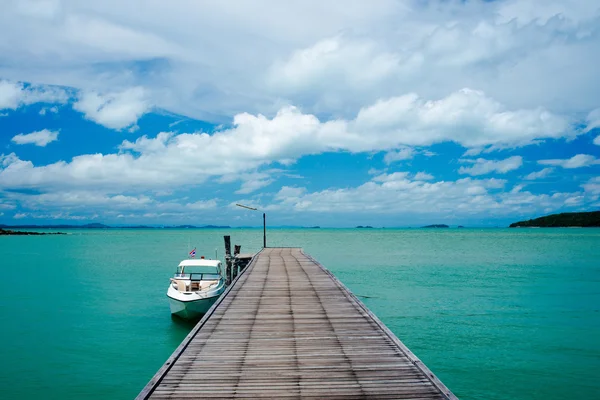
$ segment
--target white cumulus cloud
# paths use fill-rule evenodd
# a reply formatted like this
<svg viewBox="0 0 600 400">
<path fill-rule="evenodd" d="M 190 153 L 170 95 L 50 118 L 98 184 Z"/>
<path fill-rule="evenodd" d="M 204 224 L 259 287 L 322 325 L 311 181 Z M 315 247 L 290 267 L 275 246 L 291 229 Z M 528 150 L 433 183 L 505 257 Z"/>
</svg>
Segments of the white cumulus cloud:
<svg viewBox="0 0 600 400">
<path fill-rule="evenodd" d="M 39 112 L 40 115 L 46 115 L 47 113 L 51 113 L 56 114 L 59 112 L 59 108 L 56 106 L 52 106 L 54 107 L 46 107 L 42 108 Z"/>
<path fill-rule="evenodd" d="M 409 147 L 405 147 L 398 150 L 388 152 L 384 157 L 384 163 L 389 164 L 398 161 L 412 159 L 414 155 L 414 150 Z"/>
<path fill-rule="evenodd" d="M 209 199 L 211 200 L 198 201 L 191 203 L 186 204 L 187 209 L 198 210 L 207 210 L 214 209 L 216 208 L 218 204 L 216 199 Z"/>
<path fill-rule="evenodd" d="M 558 166 L 567 169 L 572 169 L 586 167 L 593 165 L 600 164 L 600 160 L 595 157 L 591 155 L 585 154 L 578 154 L 568 159 L 555 159 L 539 160 L 537 164 L 545 165 Z"/>
<path fill-rule="evenodd" d="M 61 85 L 88 92 L 117 93 L 125 87 L 140 86 L 147 88 L 150 104 L 184 115 L 221 121 L 241 112 L 271 114 L 283 104 L 294 104 L 314 114 L 348 118 L 366 105 L 406 93 L 417 93 L 425 98 L 441 99 L 464 87 L 477 88 L 511 109 L 544 109 L 560 114 L 585 114 L 598 107 L 597 94 L 600 88 L 595 67 L 599 61 L 600 33 L 597 29 L 600 16 L 596 1 L 590 0 L 433 2 L 378 0 L 369 1 L 293 0 L 282 3 L 276 0 L 177 2 L 164 3 L 141 0 L 92 2 L 83 0 L 8 1 L 0 15 L 0 37 L 11 38 L 0 42 L 0 76 L 15 80 Z"/>
<path fill-rule="evenodd" d="M 47 129 L 42 129 L 44 130 L 34 132 L 27 134 L 18 134 L 11 139 L 13 143 L 20 144 L 33 144 L 37 146 L 44 147 L 49 143 L 58 140 L 59 131 L 51 131 Z"/>
<path fill-rule="evenodd" d="M 133 142 L 125 140 L 116 154 L 88 154 L 75 157 L 69 162 L 60 162 L 44 166 L 34 166 L 30 161 L 16 160 L 0 172 L 0 186 L 43 187 L 60 184 L 78 187 L 94 185 L 111 186 L 130 186 L 154 188 L 166 186 L 177 187 L 192 179 L 199 184 L 211 176 L 246 173 L 275 162 L 287 165 L 303 156 L 334 151 L 364 152 L 389 151 L 406 146 L 451 142 L 466 146 L 495 145 L 521 145 L 545 138 L 570 134 L 568 121 L 541 110 L 508 111 L 479 91 L 462 90 L 442 100 L 426 101 L 414 95 L 390 99 L 362 109 L 353 120 L 336 119 L 323 122 L 315 115 L 303 113 L 295 107 L 283 107 L 273 118 L 245 113 L 235 115 L 232 127 L 209 134 L 200 132 L 178 134 L 163 132 L 151 139 L 144 135 Z M 116 128 L 132 124 L 143 107 L 133 108 L 136 112 L 124 114 L 122 110 L 113 115 L 112 111 L 124 97 L 92 94 L 88 101 L 102 122 Z M 502 173 L 519 167 L 523 161 L 518 155 L 502 161 L 475 160 L 473 168 L 461 168 L 462 173 L 482 174 L 494 171 Z M 241 187 L 242 193 L 249 193 L 270 183 L 267 176 Z M 138 98 L 130 93 L 125 98 Z"/>
<path fill-rule="evenodd" d="M 15 210 L 19 205 L 19 211 L 14 218 L 80 219 L 94 219 L 99 217 L 113 219 L 120 219 L 138 221 L 148 218 L 167 218 L 176 217 L 183 221 L 190 221 L 218 207 L 219 199 L 212 199 L 191 201 L 186 197 L 163 201 L 159 201 L 146 194 L 137 194 L 109 193 L 112 192 L 95 188 L 88 190 L 62 190 L 38 194 L 14 192 L 5 193 L 9 202 L 4 204 L 0 203 L 0 210 Z"/>
<path fill-rule="evenodd" d="M 582 185 L 582 186 L 586 192 L 592 194 L 596 200 L 600 195 L 600 176 L 597 177 L 591 178 L 589 181 Z"/>
<path fill-rule="evenodd" d="M 332 189 L 310 192 L 303 188 L 295 188 L 283 187 L 276 197 L 277 202 L 271 208 L 277 210 L 283 210 L 303 212 L 344 214 L 393 215 L 398 225 L 405 225 L 415 220 L 424 217 L 446 218 L 450 220 L 484 215 L 488 218 L 510 215 L 533 213 L 538 213 L 542 210 L 550 211 L 584 203 L 594 200 L 582 192 L 545 194 L 536 194 L 523 190 L 523 186 L 517 186 L 508 192 L 504 190 L 507 181 L 496 179 L 485 179 L 465 178 L 454 181 L 427 182 L 414 180 L 407 173 L 394 173 L 376 177 L 360 186 L 340 189 Z"/>
<path fill-rule="evenodd" d="M 237 194 L 248 194 L 257 191 L 257 190 L 269 185 L 275 181 L 272 179 L 256 179 L 252 180 L 248 180 L 242 183 L 241 188 L 234 192 Z"/>
<path fill-rule="evenodd" d="M 490 160 L 479 158 L 474 160 L 464 159 L 461 162 L 474 164 L 472 167 L 460 167 L 458 172 L 462 174 L 468 174 L 474 176 L 485 175 L 493 172 L 503 174 L 521 167 L 523 163 L 523 160 L 521 156 L 513 156 L 503 160 Z"/>
<path fill-rule="evenodd" d="M 0 80 L 0 109 L 15 109 L 19 106 L 21 99 L 21 95 L 22 87 L 14 83 L 8 82 L 9 81 Z"/>
<path fill-rule="evenodd" d="M 419 172 L 415 174 L 414 179 L 414 180 L 421 181 L 431 180 L 434 179 L 434 176 L 428 173 L 424 172 Z"/>
<path fill-rule="evenodd" d="M 35 195 L 27 195 L 18 197 L 21 204 L 29 208 L 34 209 L 42 208 L 46 210 L 66 210 L 70 212 L 75 210 L 80 211 L 92 208 L 96 210 L 101 209 L 142 209 L 151 205 L 156 204 L 154 200 L 145 195 L 135 196 L 119 194 L 111 195 L 96 190 L 84 191 L 79 189 L 74 191 L 60 191 Z"/>
<path fill-rule="evenodd" d="M 568 120 L 540 108 L 532 109 L 510 110 L 481 91 L 468 89 L 462 89 L 438 100 L 425 100 L 414 94 L 400 96 L 378 101 L 373 105 L 361 109 L 353 123 L 354 128 L 365 133 L 375 131 L 381 132 L 403 144 L 410 145 L 428 145 L 445 141 L 453 141 L 467 147 L 477 147 L 489 145 L 501 146 L 511 146 L 526 145 L 537 139 L 554 138 L 574 135 Z"/>
<path fill-rule="evenodd" d="M 6 80 L 0 80 L 0 110 L 7 109 L 15 110 L 22 106 L 37 103 L 66 103 L 69 98 L 69 94 L 63 88 L 46 85 L 25 85 L 19 82 L 14 82 Z"/>
<path fill-rule="evenodd" d="M 78 100 L 73 106 L 74 109 L 83 113 L 86 118 L 106 127 L 119 130 L 129 127 L 136 124 L 139 118 L 151 109 L 145 90 L 140 87 L 134 87 L 121 92 L 115 93 L 101 94 L 94 92 L 85 92 L 81 94 Z"/>
<path fill-rule="evenodd" d="M 586 133 L 592 130 L 600 127 L 600 108 L 599 108 L 592 110 L 588 115 L 586 119 L 586 126 L 584 130 Z"/>
<path fill-rule="evenodd" d="M 524 180 L 534 180 L 546 177 L 547 176 L 555 170 L 552 168 L 543 168 L 542 170 L 535 172 L 533 172 L 525 176 Z"/>
</svg>

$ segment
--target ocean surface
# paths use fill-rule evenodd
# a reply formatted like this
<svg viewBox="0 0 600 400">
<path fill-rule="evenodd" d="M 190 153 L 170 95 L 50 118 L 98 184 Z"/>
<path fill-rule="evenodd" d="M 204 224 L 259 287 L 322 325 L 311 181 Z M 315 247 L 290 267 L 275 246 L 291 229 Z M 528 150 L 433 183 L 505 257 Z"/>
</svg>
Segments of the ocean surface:
<svg viewBox="0 0 600 400">
<path fill-rule="evenodd" d="M 600 399 L 600 229 L 288 229 L 269 229 L 268 245 L 301 247 L 332 271 L 461 399 Z M 0 399 L 130 399 L 135 397 L 193 326 L 171 318 L 165 294 L 170 277 L 190 249 L 197 246 L 198 255 L 223 257 L 223 234 L 231 234 L 233 244 L 241 244 L 243 252 L 260 250 L 263 229 L 193 230 L 68 230 L 68 236 L 0 236 Z"/>
</svg>

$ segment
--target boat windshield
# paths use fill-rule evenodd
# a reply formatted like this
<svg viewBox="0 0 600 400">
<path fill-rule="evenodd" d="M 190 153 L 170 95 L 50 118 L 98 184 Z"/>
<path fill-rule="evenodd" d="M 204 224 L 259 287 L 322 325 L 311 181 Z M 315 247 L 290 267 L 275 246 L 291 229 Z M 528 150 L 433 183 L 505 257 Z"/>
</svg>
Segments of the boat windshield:
<svg viewBox="0 0 600 400">
<path fill-rule="evenodd" d="M 221 278 L 220 271 L 220 267 L 204 266 L 178 266 L 177 270 L 176 277 L 180 278 L 184 278 L 194 280 L 217 280 Z"/>
</svg>

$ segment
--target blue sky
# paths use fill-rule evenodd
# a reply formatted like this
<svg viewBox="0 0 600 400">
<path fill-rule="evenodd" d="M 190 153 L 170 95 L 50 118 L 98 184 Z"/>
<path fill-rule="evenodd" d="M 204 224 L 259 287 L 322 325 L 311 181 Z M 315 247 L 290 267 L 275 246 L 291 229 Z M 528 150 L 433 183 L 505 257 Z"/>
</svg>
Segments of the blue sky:
<svg viewBox="0 0 600 400">
<path fill-rule="evenodd" d="M 336 1 L 262 2 L 173 1 L 168 7 L 155 3 L 105 1 L 100 4 L 71 0 L 24 0 L 5 3 L 0 25 L 0 51 L 0 224 L 62 223 L 260 225 L 260 214 L 235 207 L 240 202 L 267 211 L 270 224 L 309 226 L 415 226 L 433 223 L 478 226 L 503 226 L 511 222 L 555 212 L 600 210 L 600 85 L 596 68 L 600 60 L 600 7 L 593 1 L 402 1 L 398 0 L 348 1 L 343 7 Z"/>
</svg>

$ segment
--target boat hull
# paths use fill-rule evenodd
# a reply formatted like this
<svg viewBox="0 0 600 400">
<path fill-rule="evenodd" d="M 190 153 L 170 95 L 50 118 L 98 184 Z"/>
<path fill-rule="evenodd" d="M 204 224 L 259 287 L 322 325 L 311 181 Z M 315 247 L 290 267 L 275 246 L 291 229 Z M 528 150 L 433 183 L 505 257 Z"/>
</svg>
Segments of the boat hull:
<svg viewBox="0 0 600 400">
<path fill-rule="evenodd" d="M 183 301 L 179 300 L 169 297 L 169 301 L 171 313 L 172 314 L 185 319 L 193 319 L 198 318 L 205 314 L 216 301 L 219 296 L 210 297 L 202 299 L 187 301 Z"/>
</svg>

